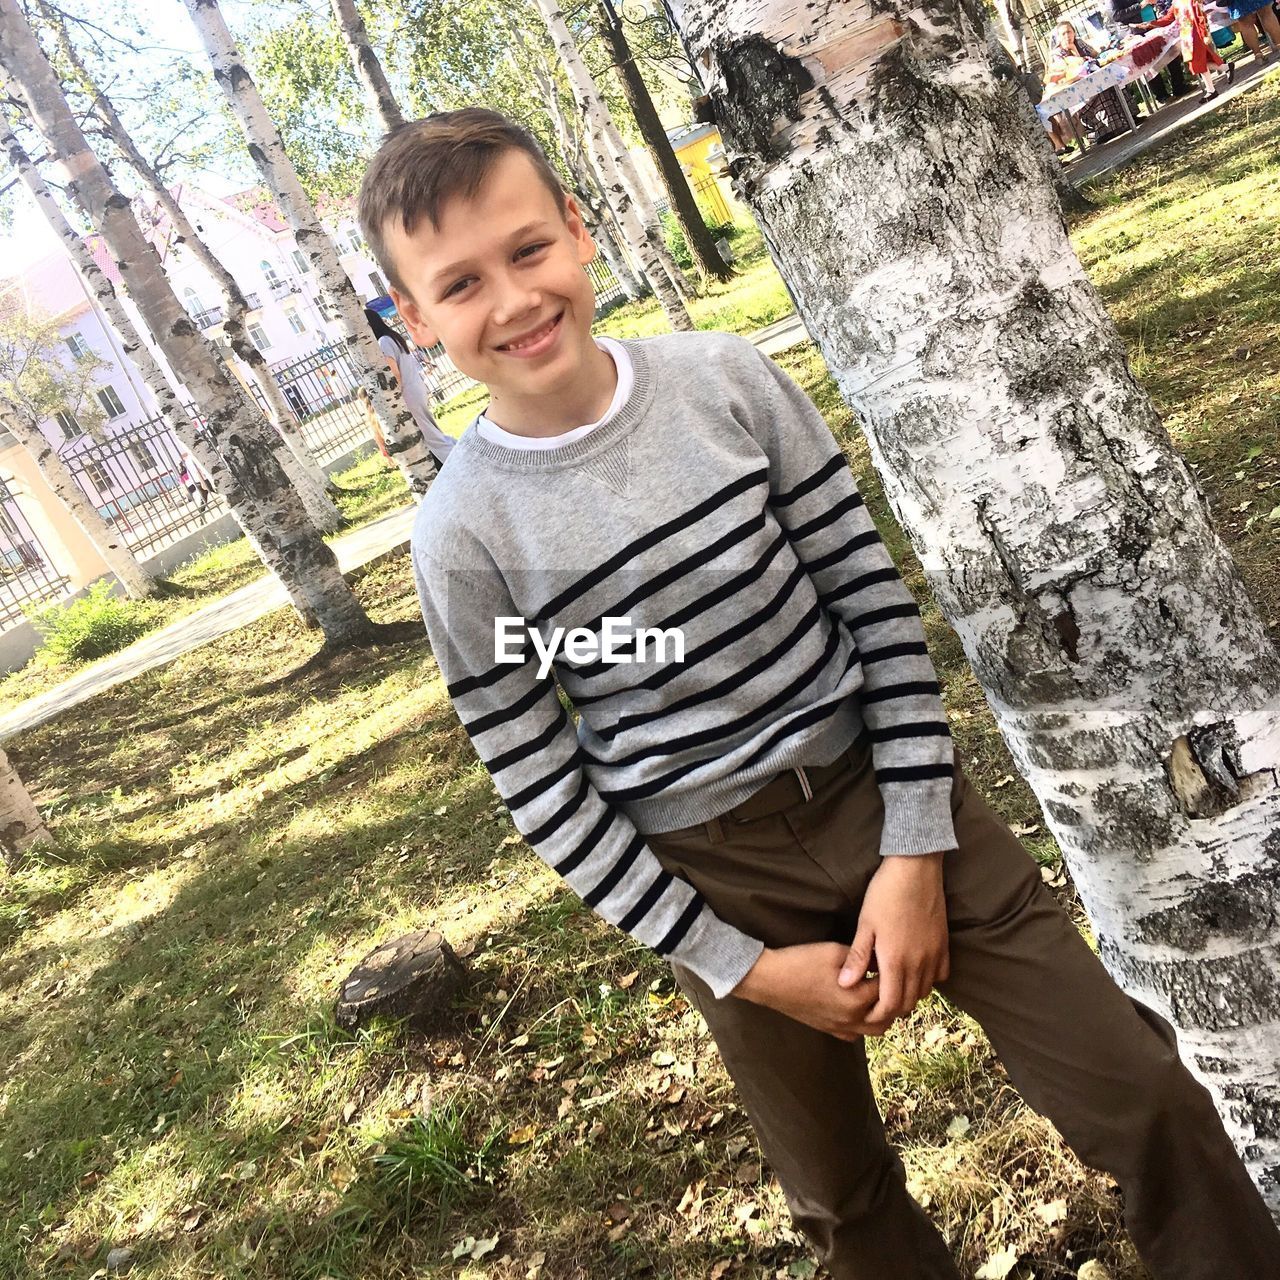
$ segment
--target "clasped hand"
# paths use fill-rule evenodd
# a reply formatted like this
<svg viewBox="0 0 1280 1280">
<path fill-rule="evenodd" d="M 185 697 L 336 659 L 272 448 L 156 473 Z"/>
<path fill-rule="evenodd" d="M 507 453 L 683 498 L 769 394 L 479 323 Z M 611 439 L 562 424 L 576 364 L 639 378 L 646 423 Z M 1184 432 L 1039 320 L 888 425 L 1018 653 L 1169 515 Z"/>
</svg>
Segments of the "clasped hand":
<svg viewBox="0 0 1280 1280">
<path fill-rule="evenodd" d="M 853 944 L 812 943 L 765 950 L 732 994 L 767 1006 L 843 1040 L 883 1034 L 896 1019 L 909 1014 L 931 989 L 949 975 L 948 934 L 942 876 L 942 855 L 885 857 L 867 887 Z"/>
</svg>

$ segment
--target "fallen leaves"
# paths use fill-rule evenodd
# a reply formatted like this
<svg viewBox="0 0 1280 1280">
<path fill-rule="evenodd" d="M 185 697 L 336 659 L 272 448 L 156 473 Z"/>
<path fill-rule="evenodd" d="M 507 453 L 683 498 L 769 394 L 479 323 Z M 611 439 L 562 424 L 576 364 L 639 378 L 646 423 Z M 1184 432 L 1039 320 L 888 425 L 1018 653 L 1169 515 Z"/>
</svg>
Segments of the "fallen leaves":
<svg viewBox="0 0 1280 1280">
<path fill-rule="evenodd" d="M 482 1237 L 466 1236 L 455 1244 L 450 1255 L 454 1261 L 466 1258 L 477 1261 L 491 1253 L 495 1250 L 500 1238 L 499 1234 L 495 1234 L 489 1237 Z"/>
<path fill-rule="evenodd" d="M 1018 1251 L 1012 1247 L 1006 1247 L 990 1255 L 981 1268 L 976 1272 L 975 1280 L 1005 1280 L 1017 1265 L 1018 1257 Z"/>
</svg>

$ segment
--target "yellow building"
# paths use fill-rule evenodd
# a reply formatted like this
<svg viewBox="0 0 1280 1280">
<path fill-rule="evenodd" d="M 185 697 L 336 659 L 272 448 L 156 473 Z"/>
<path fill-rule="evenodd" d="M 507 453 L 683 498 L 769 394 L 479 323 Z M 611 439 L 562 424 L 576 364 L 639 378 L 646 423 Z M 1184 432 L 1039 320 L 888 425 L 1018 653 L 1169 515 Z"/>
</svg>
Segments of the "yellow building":
<svg viewBox="0 0 1280 1280">
<path fill-rule="evenodd" d="M 698 204 L 708 222 L 718 224 L 749 219 L 749 211 L 735 199 L 728 181 L 720 175 L 724 168 L 724 153 L 721 137 L 716 125 L 696 123 L 668 131 L 673 149 L 688 178 Z"/>
</svg>

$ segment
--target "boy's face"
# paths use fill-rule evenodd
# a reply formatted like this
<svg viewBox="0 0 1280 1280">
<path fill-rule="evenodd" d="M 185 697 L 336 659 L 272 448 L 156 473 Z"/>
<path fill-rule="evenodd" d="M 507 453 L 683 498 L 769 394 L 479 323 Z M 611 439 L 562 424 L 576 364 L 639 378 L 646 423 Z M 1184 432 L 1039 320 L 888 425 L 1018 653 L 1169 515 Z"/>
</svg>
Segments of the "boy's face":
<svg viewBox="0 0 1280 1280">
<path fill-rule="evenodd" d="M 513 149 L 499 157 L 474 198 L 446 200 L 438 228 L 424 218 L 410 235 L 395 221 L 386 228 L 387 247 L 408 290 L 390 292 L 413 340 L 425 348 L 440 341 L 459 370 L 488 386 L 496 402 L 518 412 L 522 404 L 540 406 L 569 392 L 595 349 L 590 330 L 594 315 L 594 290 L 584 267 L 595 255 L 595 246 L 571 200 L 564 214 L 525 154 Z"/>
</svg>

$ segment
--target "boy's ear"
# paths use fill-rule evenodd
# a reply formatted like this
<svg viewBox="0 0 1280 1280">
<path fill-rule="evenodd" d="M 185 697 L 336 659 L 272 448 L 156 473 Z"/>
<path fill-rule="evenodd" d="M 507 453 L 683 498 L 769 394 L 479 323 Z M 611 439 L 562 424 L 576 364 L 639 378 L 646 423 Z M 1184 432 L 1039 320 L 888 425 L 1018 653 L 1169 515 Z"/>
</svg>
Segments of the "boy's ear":
<svg viewBox="0 0 1280 1280">
<path fill-rule="evenodd" d="M 437 338 L 433 329 L 427 322 L 420 309 L 409 294 L 403 292 L 391 285 L 389 292 L 397 311 L 410 335 L 418 346 L 428 348 L 436 345 Z"/>
<path fill-rule="evenodd" d="M 584 267 L 594 260 L 598 252 L 598 248 L 593 238 L 587 230 L 578 206 L 572 197 L 565 196 L 565 222 L 577 245 L 579 260 Z"/>
</svg>

